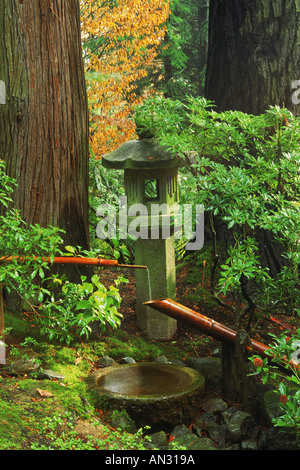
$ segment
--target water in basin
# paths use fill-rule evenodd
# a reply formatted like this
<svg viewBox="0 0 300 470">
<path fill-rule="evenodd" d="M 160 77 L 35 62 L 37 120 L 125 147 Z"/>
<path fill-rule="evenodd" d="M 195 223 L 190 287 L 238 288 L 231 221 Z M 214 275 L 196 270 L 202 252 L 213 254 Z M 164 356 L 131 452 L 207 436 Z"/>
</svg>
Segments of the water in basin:
<svg viewBox="0 0 300 470">
<path fill-rule="evenodd" d="M 136 367 L 116 368 L 109 373 L 99 377 L 96 382 L 99 387 L 106 391 L 123 395 L 134 396 L 138 397 L 141 396 L 159 396 L 159 397 L 176 394 L 182 392 L 191 385 L 193 380 L 191 376 L 182 369 L 165 367 L 165 365 L 153 364 L 138 364 Z"/>
</svg>

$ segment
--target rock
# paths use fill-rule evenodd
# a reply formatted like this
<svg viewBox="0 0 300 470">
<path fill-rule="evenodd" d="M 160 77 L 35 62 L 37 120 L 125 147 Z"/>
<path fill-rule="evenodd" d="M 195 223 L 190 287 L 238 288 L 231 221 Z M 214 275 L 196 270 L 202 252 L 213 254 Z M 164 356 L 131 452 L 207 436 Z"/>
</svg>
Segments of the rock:
<svg viewBox="0 0 300 470">
<path fill-rule="evenodd" d="M 175 359 L 170 361 L 172 363 L 170 364 L 178 365 L 182 367 L 185 367 L 186 365 L 184 362 L 178 359 Z"/>
<path fill-rule="evenodd" d="M 220 386 L 222 371 L 222 363 L 220 358 L 214 357 L 208 356 L 210 357 L 193 357 L 187 358 L 186 363 L 187 366 L 192 368 L 196 370 L 202 374 L 205 378 L 206 388 L 216 391 L 220 390 Z"/>
<path fill-rule="evenodd" d="M 167 447 L 167 436 L 165 432 L 163 431 L 159 431 L 149 436 L 151 442 L 145 442 L 145 447 L 149 449 L 156 449 L 165 450 Z"/>
<path fill-rule="evenodd" d="M 199 417 L 197 419 L 193 425 L 193 429 L 196 434 L 200 437 L 202 437 L 204 432 L 209 438 L 219 443 L 221 440 L 226 438 L 227 434 L 227 426 L 224 424 L 217 424 L 214 413 L 210 412 L 206 412 L 208 413 L 204 413 Z"/>
<path fill-rule="evenodd" d="M 192 426 L 193 431 L 200 437 L 202 437 L 203 433 L 206 433 L 207 429 L 207 428 L 211 423 L 216 424 L 215 416 L 213 413 L 207 412 L 209 413 L 204 413 L 199 416 L 195 421 Z"/>
<path fill-rule="evenodd" d="M 116 365 L 116 362 L 111 358 L 107 356 L 103 356 L 98 359 L 96 363 L 96 366 L 100 368 L 113 366 Z"/>
<path fill-rule="evenodd" d="M 39 380 L 51 380 L 55 379 L 59 381 L 64 381 L 65 377 L 65 375 L 59 373 L 51 370 L 39 370 L 38 372 L 34 374 L 34 377 L 38 379 Z"/>
<path fill-rule="evenodd" d="M 202 427 L 204 427 L 207 422 L 216 422 L 216 421 L 214 413 L 209 411 L 209 412 L 202 413 L 200 416 L 199 415 L 195 421 L 194 425 Z"/>
<path fill-rule="evenodd" d="M 15 361 L 11 363 L 7 363 L 4 367 L 5 372 L 8 373 L 18 375 L 24 375 L 38 370 L 41 364 L 37 363 L 36 363 L 35 359 L 23 359 L 16 361 Z"/>
<path fill-rule="evenodd" d="M 176 438 L 170 442 L 168 446 L 168 450 L 177 450 L 179 449 L 191 451 L 200 450 L 216 450 L 213 441 L 205 437 L 201 438 L 193 434 L 191 435 L 184 435 L 180 437 Z"/>
<path fill-rule="evenodd" d="M 292 345 L 291 345 L 293 349 L 297 349 L 296 350 L 291 356 L 291 360 L 295 362 L 297 364 L 299 364 L 300 360 L 300 341 L 298 340 L 294 341 L 293 341 Z"/>
<path fill-rule="evenodd" d="M 220 348 L 216 348 L 212 353 L 212 355 L 215 357 L 219 357 L 220 359 L 221 355 L 221 350 Z"/>
<path fill-rule="evenodd" d="M 214 445 L 213 441 L 206 437 L 200 438 L 195 435 L 191 436 L 183 436 L 179 438 L 174 439 L 168 446 L 168 449 L 173 450 L 171 449 L 177 450 L 178 448 L 184 450 L 192 451 L 199 450 L 217 450 L 215 446 Z"/>
<path fill-rule="evenodd" d="M 163 364 L 168 364 L 171 362 L 164 356 L 159 356 L 155 358 L 153 362 Z"/>
<path fill-rule="evenodd" d="M 215 394 L 209 394 L 203 399 L 203 391 L 194 403 L 188 400 L 189 408 L 182 413 L 182 409 L 177 410 L 177 404 L 168 396 L 167 401 L 169 406 L 167 410 L 161 402 L 161 394 L 159 402 L 155 401 L 154 406 L 141 410 L 137 403 L 132 406 L 128 407 L 126 401 L 120 401 L 112 402 L 112 407 L 116 410 L 113 417 L 112 426 L 134 435 L 139 427 L 149 425 L 152 429 L 149 441 L 145 440 L 143 444 L 147 450 L 173 450 L 266 450 L 299 450 L 294 433 L 283 432 L 272 427 L 259 428 L 253 416 L 247 412 L 240 411 L 232 406 L 228 407 L 227 403 L 221 398 Z M 115 364 L 110 369 L 117 371 L 130 367 L 134 368 L 139 365 L 132 363 L 131 358 L 122 358 L 127 361 L 124 365 L 118 364 L 109 357 L 99 358 L 99 365 L 106 368 L 108 364 Z M 195 357 L 194 369 L 204 371 L 207 377 L 217 377 L 208 370 L 199 366 L 205 364 L 217 365 L 211 356 L 207 362 Z M 92 389 L 98 390 L 97 380 L 102 375 L 107 373 L 109 369 L 92 372 L 86 380 Z M 155 367 L 164 368 L 174 365 L 175 361 L 170 361 L 164 356 L 159 356 L 154 362 Z M 124 381 L 133 384 L 126 373 Z M 187 415 L 192 409 L 192 414 L 187 420 L 182 417 Z M 189 368 L 185 362 L 184 370 L 188 372 Z M 170 434 L 170 443 L 168 441 L 166 432 Z M 143 423 L 140 422 L 142 415 Z M 145 366 L 145 362 L 140 364 Z M 192 426 L 188 427 L 192 421 Z M 171 432 L 172 426 L 175 426 Z"/>
<path fill-rule="evenodd" d="M 120 411 L 113 411 L 111 419 L 111 422 L 114 427 L 121 430 L 121 431 L 125 431 L 132 434 L 136 433 L 138 429 L 137 428 L 135 423 L 128 413 L 124 410 Z"/>
<path fill-rule="evenodd" d="M 214 396 L 208 396 L 203 399 L 201 407 L 206 412 L 211 412 L 216 414 L 227 410 L 228 409 L 228 405 L 227 404 L 222 398 Z"/>
<path fill-rule="evenodd" d="M 226 450 L 230 450 L 237 451 L 241 450 L 241 447 L 239 443 L 230 443 L 226 446 Z"/>
<path fill-rule="evenodd" d="M 225 450 L 226 448 L 226 439 L 222 439 L 218 442 L 217 449 L 220 450 Z"/>
<path fill-rule="evenodd" d="M 13 355 L 9 355 L 6 360 L 6 364 L 2 364 L 2 370 L 9 374 L 18 375 L 25 375 L 38 370 L 40 367 L 40 362 L 35 352 L 29 348 L 25 350 L 21 350 L 19 359 Z"/>
<path fill-rule="evenodd" d="M 241 442 L 241 449 L 244 450 L 258 450 L 258 447 L 256 441 L 252 439 L 248 439 Z"/>
<path fill-rule="evenodd" d="M 237 411 L 237 409 L 233 407 L 231 407 L 226 410 L 227 411 L 222 411 L 220 415 L 223 423 L 226 424 L 230 421 L 234 413 L 235 414 Z"/>
<path fill-rule="evenodd" d="M 210 438 L 214 441 L 218 443 L 223 439 L 225 439 L 227 435 L 227 425 L 220 425 L 216 423 L 212 422 L 208 423 L 206 427 L 206 431 L 209 437 Z"/>
<path fill-rule="evenodd" d="M 254 439 L 257 437 L 259 429 L 253 417 L 248 413 L 240 411 L 236 411 L 228 423 L 227 426 L 229 437 L 233 442 L 241 442 L 246 439 Z"/>
<path fill-rule="evenodd" d="M 131 357 L 124 357 L 120 360 L 120 364 L 125 364 L 136 363 L 136 361 Z"/>
<path fill-rule="evenodd" d="M 183 425 L 178 425 L 173 429 L 171 433 L 172 439 L 168 446 L 168 450 L 175 450 L 179 448 L 191 450 L 216 450 L 214 443 L 211 439 L 204 437 L 200 437 L 193 433 L 187 426 Z"/>
<path fill-rule="evenodd" d="M 267 429 L 265 429 L 261 428 L 258 436 L 258 440 L 257 444 L 259 449 L 262 450 L 267 449 Z"/>
<path fill-rule="evenodd" d="M 171 433 L 172 436 L 175 437 L 179 437 L 183 436 L 187 434 L 189 434 L 193 435 L 193 433 L 186 425 L 182 424 L 183 425 L 178 425 L 174 427 Z"/>
</svg>

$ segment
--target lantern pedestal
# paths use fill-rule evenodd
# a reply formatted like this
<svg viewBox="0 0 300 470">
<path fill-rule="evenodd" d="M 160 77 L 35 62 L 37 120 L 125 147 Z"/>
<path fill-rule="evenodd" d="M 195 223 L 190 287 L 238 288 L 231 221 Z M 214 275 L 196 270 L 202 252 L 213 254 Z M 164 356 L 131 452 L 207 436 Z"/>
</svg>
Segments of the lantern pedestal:
<svg viewBox="0 0 300 470">
<path fill-rule="evenodd" d="M 128 213 L 127 223 L 132 226 L 141 226 L 142 230 L 133 234 L 137 239 L 135 243 L 135 264 L 147 266 L 148 270 L 136 270 L 137 323 L 140 329 L 152 339 L 170 339 L 177 331 L 177 321 L 144 305 L 144 302 L 152 299 L 165 298 L 175 299 L 176 291 L 176 282 L 174 240 L 172 221 L 179 208 L 178 172 L 179 162 L 172 154 L 161 148 L 155 140 L 135 140 L 124 143 L 110 154 L 103 157 L 101 162 L 105 168 L 124 169 L 124 179 L 125 195 L 127 199 Z M 135 211 L 144 213 L 138 215 Z"/>
<path fill-rule="evenodd" d="M 166 239 L 149 240 L 137 239 L 135 246 L 135 262 L 148 267 L 148 272 L 144 270 L 136 270 L 136 286 L 137 308 L 137 323 L 140 329 L 151 338 L 159 340 L 169 339 L 174 336 L 177 330 L 177 321 L 146 306 L 143 304 L 149 299 L 170 298 L 175 300 L 176 292 L 176 283 L 175 258 L 173 236 Z"/>
</svg>

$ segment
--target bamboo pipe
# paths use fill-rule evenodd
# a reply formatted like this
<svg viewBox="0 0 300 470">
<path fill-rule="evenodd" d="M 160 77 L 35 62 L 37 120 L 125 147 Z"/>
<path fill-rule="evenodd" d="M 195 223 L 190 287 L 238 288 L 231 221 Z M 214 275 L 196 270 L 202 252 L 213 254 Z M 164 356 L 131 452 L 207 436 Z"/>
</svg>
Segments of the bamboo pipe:
<svg viewBox="0 0 300 470">
<path fill-rule="evenodd" d="M 147 269 L 147 266 L 137 265 L 119 264 L 117 260 L 110 260 L 99 258 L 88 258 L 68 257 L 55 257 L 52 264 L 61 264 L 84 265 L 102 266 L 119 267 L 123 268 L 142 269 Z M 48 262 L 51 262 L 49 257 L 47 258 Z"/>
<path fill-rule="evenodd" d="M 102 266 L 119 267 L 123 268 L 140 269 L 148 269 L 147 266 L 135 265 L 119 264 L 117 260 L 109 260 L 100 258 L 68 257 L 55 257 L 52 261 L 50 257 L 41 257 L 43 261 L 47 261 L 50 265 L 51 263 L 56 264 L 62 264 L 81 265 Z M 22 257 L 16 257 L 11 256 L 5 257 L 0 258 L 0 262 L 4 263 L 5 262 L 11 262 L 15 258 L 22 262 L 26 258 Z"/>
<path fill-rule="evenodd" d="M 143 304 L 145 305 L 159 311 L 164 314 L 188 324 L 208 335 L 218 340 L 227 342 L 234 343 L 236 336 L 236 332 L 228 327 L 186 307 L 170 299 L 160 299 L 156 300 L 148 301 Z M 248 348 L 254 351 L 260 355 L 267 356 L 266 351 L 271 348 L 255 340 L 251 339 L 252 348 Z"/>
<path fill-rule="evenodd" d="M 218 322 L 188 308 L 170 299 L 158 299 L 144 302 L 145 305 L 159 311 L 164 314 L 188 324 L 208 335 L 218 340 L 234 344 L 237 332 Z M 265 352 L 271 349 L 270 347 L 250 338 L 251 346 L 246 347 L 248 350 L 256 353 L 263 357 L 273 358 L 273 356 Z M 288 361 L 286 357 L 281 357 L 282 361 L 287 365 L 289 365 L 298 371 L 300 370 L 300 365 L 292 359 Z M 285 373 L 290 373 L 284 368 Z"/>
</svg>

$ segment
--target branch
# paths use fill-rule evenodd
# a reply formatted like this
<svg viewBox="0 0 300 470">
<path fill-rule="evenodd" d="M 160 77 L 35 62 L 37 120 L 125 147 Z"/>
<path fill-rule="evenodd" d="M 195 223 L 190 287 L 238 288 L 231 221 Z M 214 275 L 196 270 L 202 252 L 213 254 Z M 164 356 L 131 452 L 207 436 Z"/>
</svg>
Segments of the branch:
<svg viewBox="0 0 300 470">
<path fill-rule="evenodd" d="M 234 313 L 234 314 L 236 313 L 236 309 L 231 305 L 229 305 L 224 302 L 220 299 L 216 293 L 213 293 L 213 296 L 212 296 L 214 300 L 216 300 L 219 305 L 228 309 Z"/>
</svg>

